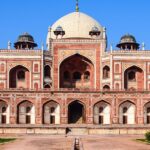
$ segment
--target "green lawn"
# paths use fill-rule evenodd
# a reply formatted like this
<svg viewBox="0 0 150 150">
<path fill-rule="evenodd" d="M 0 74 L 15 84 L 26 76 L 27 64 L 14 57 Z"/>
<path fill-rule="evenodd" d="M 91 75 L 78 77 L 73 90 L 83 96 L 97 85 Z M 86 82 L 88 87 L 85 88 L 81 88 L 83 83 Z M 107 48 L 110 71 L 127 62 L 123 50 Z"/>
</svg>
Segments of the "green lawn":
<svg viewBox="0 0 150 150">
<path fill-rule="evenodd" d="M 150 144 L 150 141 L 148 141 L 145 139 L 136 139 L 136 141 L 148 144 Z"/>
<path fill-rule="evenodd" d="M 0 138 L 0 144 L 13 141 L 17 139 L 14 138 Z"/>
</svg>

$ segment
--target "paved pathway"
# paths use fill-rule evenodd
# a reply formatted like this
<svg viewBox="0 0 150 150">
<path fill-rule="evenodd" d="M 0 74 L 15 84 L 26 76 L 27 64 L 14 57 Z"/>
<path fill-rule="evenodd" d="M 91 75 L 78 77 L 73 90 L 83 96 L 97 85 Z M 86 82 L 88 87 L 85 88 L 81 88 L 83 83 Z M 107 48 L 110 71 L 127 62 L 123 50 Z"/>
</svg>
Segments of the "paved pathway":
<svg viewBox="0 0 150 150">
<path fill-rule="evenodd" d="M 71 150 L 71 148 L 74 138 L 78 136 L 67 136 L 69 137 L 62 136 L 42 135 L 25 135 L 23 136 L 17 136 L 18 139 L 15 141 L 7 144 L 1 145 L 0 146 L 0 150 Z M 145 138 L 143 136 L 133 135 L 115 135 L 117 136 L 111 135 L 102 135 L 96 136 L 92 135 L 86 136 L 87 135 L 83 136 L 80 136 L 84 149 L 85 150 L 150 150 L 150 145 L 148 145 L 141 143 L 135 141 L 135 139 L 141 138 Z"/>
<path fill-rule="evenodd" d="M 102 136 L 86 137 L 82 138 L 82 142 L 83 144 L 84 150 L 150 150 L 150 145 L 145 144 L 141 143 L 140 143 L 134 140 L 136 139 L 145 138 L 142 136 L 123 136 L 125 135 L 121 136 L 120 135 L 118 136 Z"/>
<path fill-rule="evenodd" d="M 0 150 L 71 150 L 71 147 L 73 142 L 73 138 L 66 138 L 63 136 L 52 136 L 37 135 L 33 136 L 25 136 L 19 137 L 19 139 L 14 142 L 12 142 L 8 144 L 0 145 Z"/>
</svg>

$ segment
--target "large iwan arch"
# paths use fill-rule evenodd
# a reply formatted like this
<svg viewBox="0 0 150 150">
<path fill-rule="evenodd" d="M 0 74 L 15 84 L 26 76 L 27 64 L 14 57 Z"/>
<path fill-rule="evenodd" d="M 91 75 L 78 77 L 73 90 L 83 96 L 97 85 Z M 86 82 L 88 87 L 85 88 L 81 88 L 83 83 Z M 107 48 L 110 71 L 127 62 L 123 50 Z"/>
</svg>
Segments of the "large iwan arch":
<svg viewBox="0 0 150 150">
<path fill-rule="evenodd" d="M 69 57 L 64 60 L 60 65 L 60 70 L 59 74 L 60 82 L 60 88 L 93 88 L 94 86 L 94 66 L 92 62 L 87 58 L 79 54 L 75 54 L 75 55 Z"/>
</svg>

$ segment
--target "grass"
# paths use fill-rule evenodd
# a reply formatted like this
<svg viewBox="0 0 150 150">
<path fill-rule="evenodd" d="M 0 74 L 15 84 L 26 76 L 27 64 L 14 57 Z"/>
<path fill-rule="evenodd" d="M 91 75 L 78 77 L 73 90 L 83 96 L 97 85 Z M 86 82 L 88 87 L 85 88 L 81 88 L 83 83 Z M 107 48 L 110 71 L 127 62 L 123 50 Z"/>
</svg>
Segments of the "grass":
<svg viewBox="0 0 150 150">
<path fill-rule="evenodd" d="M 146 144 L 150 144 L 150 141 L 148 141 L 145 139 L 136 139 L 136 141 L 141 142 Z"/>
<path fill-rule="evenodd" d="M 1 144 L 9 142 L 16 140 L 15 138 L 0 138 L 0 144 Z"/>
</svg>

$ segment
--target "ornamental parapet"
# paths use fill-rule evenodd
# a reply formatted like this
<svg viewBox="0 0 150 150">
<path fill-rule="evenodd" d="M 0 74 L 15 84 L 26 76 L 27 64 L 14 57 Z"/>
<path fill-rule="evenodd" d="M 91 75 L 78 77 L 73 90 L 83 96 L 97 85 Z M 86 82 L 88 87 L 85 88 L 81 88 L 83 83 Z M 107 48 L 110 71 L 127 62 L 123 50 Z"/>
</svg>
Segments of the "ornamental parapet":
<svg viewBox="0 0 150 150">
<path fill-rule="evenodd" d="M 12 92 L 16 93 L 20 92 L 27 93 L 97 93 L 104 94 L 106 93 L 111 94 L 115 93 L 113 94 L 120 93 L 130 93 L 128 94 L 132 93 L 131 94 L 137 93 L 150 94 L 150 90 L 111 90 L 107 91 L 105 90 L 89 89 L 85 89 L 69 88 L 53 89 L 37 89 L 39 90 L 31 89 L 18 89 L 8 88 L 10 89 L 6 89 L 0 90 L 0 93 L 14 93 Z"/>
<path fill-rule="evenodd" d="M 146 53 L 150 54 L 150 50 L 115 50 L 111 51 L 109 50 L 104 53 L 108 54 L 112 53 L 113 54 L 125 53 L 123 54 L 142 54 L 140 53 L 144 54 L 148 54 Z"/>
<path fill-rule="evenodd" d="M 0 49 L 0 53 L 1 55 L 5 54 L 9 55 L 7 54 L 12 55 L 20 55 L 18 56 L 23 55 L 27 55 L 25 54 L 30 55 L 41 55 L 43 53 L 41 49 L 37 49 L 31 50 L 27 49 L 29 50 L 23 49 L 10 49 L 12 50 L 4 49 Z"/>
</svg>

